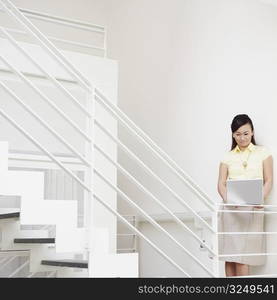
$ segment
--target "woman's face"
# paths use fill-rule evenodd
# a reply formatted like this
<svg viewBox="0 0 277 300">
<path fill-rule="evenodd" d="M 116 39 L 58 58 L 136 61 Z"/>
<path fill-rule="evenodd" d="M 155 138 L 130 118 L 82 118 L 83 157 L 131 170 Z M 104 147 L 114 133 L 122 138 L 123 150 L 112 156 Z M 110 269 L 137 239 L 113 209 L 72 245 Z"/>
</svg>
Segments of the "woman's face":
<svg viewBox="0 0 277 300">
<path fill-rule="evenodd" d="M 246 147 L 250 144 L 253 134 L 254 134 L 251 128 L 250 124 L 246 124 L 242 126 L 238 129 L 238 130 L 233 133 L 233 137 L 238 145 L 238 146 L 243 148 Z"/>
</svg>

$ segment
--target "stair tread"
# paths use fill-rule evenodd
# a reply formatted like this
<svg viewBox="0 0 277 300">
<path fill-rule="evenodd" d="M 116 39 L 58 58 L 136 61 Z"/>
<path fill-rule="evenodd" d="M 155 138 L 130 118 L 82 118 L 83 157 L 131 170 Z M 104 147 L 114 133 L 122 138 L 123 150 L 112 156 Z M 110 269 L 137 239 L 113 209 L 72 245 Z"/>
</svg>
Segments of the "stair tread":
<svg viewBox="0 0 277 300">
<path fill-rule="evenodd" d="M 43 265 L 55 266 L 66 267 L 83 268 L 88 268 L 88 262 L 87 260 L 77 259 L 62 259 L 54 260 L 50 259 L 52 260 L 42 260 L 41 263 Z"/>
<path fill-rule="evenodd" d="M 1 213 L 0 215 L 0 219 L 16 218 L 18 218 L 20 216 L 20 212 L 13 212 L 9 213 Z"/>
<path fill-rule="evenodd" d="M 31 238 L 16 238 L 14 239 L 14 243 L 41 243 L 39 244 L 48 243 L 55 243 L 55 238 L 41 238 L 33 237 L 35 238 L 29 237 Z"/>
</svg>

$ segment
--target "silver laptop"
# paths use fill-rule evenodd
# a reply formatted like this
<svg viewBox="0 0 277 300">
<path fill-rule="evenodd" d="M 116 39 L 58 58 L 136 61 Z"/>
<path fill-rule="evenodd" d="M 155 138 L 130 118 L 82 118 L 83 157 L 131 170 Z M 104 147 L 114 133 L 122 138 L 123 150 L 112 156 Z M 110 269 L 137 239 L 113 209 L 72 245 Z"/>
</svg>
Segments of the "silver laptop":
<svg viewBox="0 0 277 300">
<path fill-rule="evenodd" d="M 227 190 L 227 203 L 233 204 L 239 204 L 244 205 L 242 204 L 251 205 L 258 205 L 263 204 L 263 179 L 249 179 L 247 180 L 227 180 L 226 184 Z"/>
</svg>

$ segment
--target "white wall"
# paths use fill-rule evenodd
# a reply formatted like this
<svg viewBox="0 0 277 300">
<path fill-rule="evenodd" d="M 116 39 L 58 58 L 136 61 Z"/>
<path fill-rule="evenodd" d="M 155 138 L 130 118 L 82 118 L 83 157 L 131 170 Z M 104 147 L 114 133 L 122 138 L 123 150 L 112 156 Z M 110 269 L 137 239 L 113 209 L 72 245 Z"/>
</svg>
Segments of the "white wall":
<svg viewBox="0 0 277 300">
<path fill-rule="evenodd" d="M 171 1 L 149 0 L 111 1 L 111 17 L 109 21 L 109 56 L 119 60 L 119 106 L 139 125 L 189 173 L 195 180 L 210 196 L 213 201 L 220 200 L 216 189 L 219 161 L 225 152 L 229 150 L 231 141 L 230 123 L 233 117 L 239 113 L 247 113 L 252 118 L 256 131 L 256 139 L 258 143 L 268 146 L 275 158 L 277 153 L 274 128 L 276 128 L 276 102 L 277 44 L 277 11 L 275 6 L 266 5 L 258 1 L 248 0 L 175 0 Z M 121 185 L 148 208 L 150 212 L 160 211 L 119 176 Z M 147 182 L 143 173 L 134 169 L 133 165 L 122 156 L 120 161 L 126 165 L 143 180 Z M 270 257 L 266 266 L 261 271 L 268 273 L 274 272 L 274 257 Z M 267 221 L 267 230 L 274 230 L 277 221 Z M 276 252 L 277 244 L 270 239 L 269 252 Z M 274 189 L 268 202 L 276 204 Z M 120 209 L 125 212 L 131 211 L 121 202 Z M 187 200 L 192 199 L 190 194 L 183 192 Z M 120 132 L 122 139 L 126 139 L 126 132 Z M 154 163 L 155 167 L 165 173 L 160 166 Z M 141 154 L 140 146 L 133 147 Z M 170 176 L 168 181 L 176 185 Z M 152 182 L 149 187 L 157 188 Z M 193 203 L 196 208 L 204 209 Z M 149 159 L 142 154 L 143 159 Z M 175 210 L 181 210 L 178 205 Z"/>
</svg>

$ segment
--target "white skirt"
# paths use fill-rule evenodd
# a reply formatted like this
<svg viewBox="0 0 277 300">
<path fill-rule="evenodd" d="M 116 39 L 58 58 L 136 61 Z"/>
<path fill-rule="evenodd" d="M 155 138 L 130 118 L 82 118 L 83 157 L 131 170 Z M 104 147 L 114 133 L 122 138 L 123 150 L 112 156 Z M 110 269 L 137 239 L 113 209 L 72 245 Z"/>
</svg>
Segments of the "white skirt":
<svg viewBox="0 0 277 300">
<path fill-rule="evenodd" d="M 265 253 L 265 234 L 228 234 L 226 235 L 219 235 L 219 254 L 237 254 L 260 253 Z M 264 232 L 264 213 L 228 213 L 224 212 L 219 214 L 219 231 L 226 232 Z M 220 260 L 250 265 L 261 265 L 265 263 L 266 259 L 266 255 L 261 255 L 259 256 L 235 256 L 221 257 Z M 263 211 L 263 208 L 245 207 L 224 206 L 223 210 L 254 211 Z"/>
</svg>

